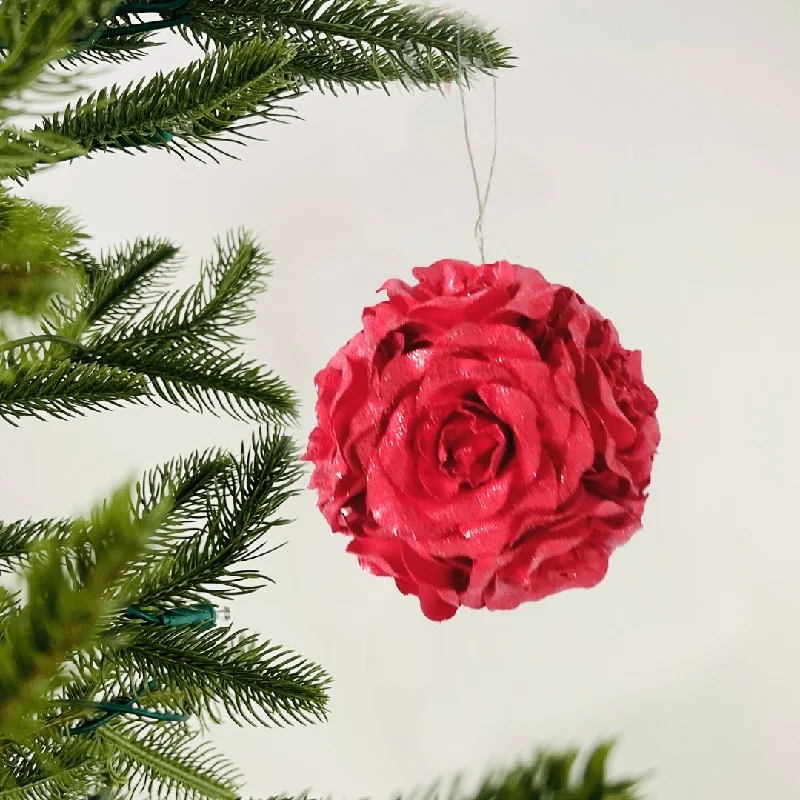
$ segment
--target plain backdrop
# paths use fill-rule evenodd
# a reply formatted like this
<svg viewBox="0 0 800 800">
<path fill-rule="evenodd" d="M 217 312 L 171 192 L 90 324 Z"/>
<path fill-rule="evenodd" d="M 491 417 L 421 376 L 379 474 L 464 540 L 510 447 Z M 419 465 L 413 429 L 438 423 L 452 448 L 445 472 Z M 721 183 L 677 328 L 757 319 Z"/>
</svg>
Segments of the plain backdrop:
<svg viewBox="0 0 800 800">
<path fill-rule="evenodd" d="M 570 592 L 507 613 L 463 611 L 444 625 L 432 623 L 387 580 L 367 576 L 326 527 L 308 491 L 288 509 L 297 522 L 280 532 L 290 543 L 262 563 L 277 585 L 233 605 L 233 621 L 321 662 L 335 677 L 328 724 L 275 731 L 222 726 L 212 736 L 243 767 L 252 795 L 310 790 L 337 798 L 380 797 L 465 769 L 471 774 L 526 754 L 537 744 L 591 744 L 604 735 L 620 735 L 616 772 L 655 771 L 646 788 L 652 800 L 799 797 L 800 691 L 798 476 L 798 298 L 800 294 L 800 7 L 788 0 L 462 0 L 516 50 L 520 65 L 499 80 L 499 157 L 486 223 L 487 257 L 535 266 L 551 280 L 570 285 L 618 325 L 624 345 L 644 352 L 645 376 L 658 395 L 663 436 L 642 531 L 613 557 L 608 578 L 595 590 Z M 33 180 L 24 192 L 44 202 L 72 206 L 102 248 L 140 235 L 165 234 L 185 247 L 187 283 L 219 234 L 243 225 L 254 231 L 275 259 L 274 277 L 260 302 L 247 353 L 272 367 L 299 391 L 305 408 L 298 436 L 305 439 L 313 423 L 313 376 L 359 327 L 360 313 L 382 282 L 443 257 L 478 258 L 472 234 L 476 206 L 462 136 L 458 94 L 397 92 L 339 96 L 308 94 L 296 106 L 305 121 L 263 129 L 266 139 L 219 166 L 184 163 L 169 154 L 108 155 L 58 168 Z M 79 513 L 121 480 L 174 456 L 213 445 L 236 446 L 251 434 L 246 424 L 169 409 L 137 408 L 2 429 L 3 518 Z M 467 99 L 480 174 L 484 175 L 491 151 L 491 83 L 485 80 Z M 97 75 L 94 84 L 126 80 L 191 60 L 191 49 L 174 36 L 150 61 Z"/>
</svg>

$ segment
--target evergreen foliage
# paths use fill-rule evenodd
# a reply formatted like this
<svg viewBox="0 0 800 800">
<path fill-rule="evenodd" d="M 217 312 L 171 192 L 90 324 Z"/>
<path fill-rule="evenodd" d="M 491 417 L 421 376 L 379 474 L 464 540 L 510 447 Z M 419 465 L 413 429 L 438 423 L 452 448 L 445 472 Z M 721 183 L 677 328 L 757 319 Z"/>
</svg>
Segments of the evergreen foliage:
<svg viewBox="0 0 800 800">
<path fill-rule="evenodd" d="M 612 742 L 604 742 L 587 754 L 580 769 L 576 768 L 580 754 L 577 750 L 537 752 L 531 760 L 523 762 L 509 769 L 498 770 L 488 775 L 470 800 L 637 800 L 641 779 L 610 780 L 608 776 L 608 761 L 614 746 Z"/>
<path fill-rule="evenodd" d="M 86 518 L 0 521 L 0 573 L 23 580 L 23 593 L 0 589 L 0 800 L 57 800 L 148 796 L 227 799 L 241 797 L 242 781 L 234 766 L 199 738 L 208 721 L 279 726 L 325 719 L 329 678 L 322 668 L 283 647 L 217 622 L 217 603 L 259 589 L 270 581 L 252 562 L 281 544 L 274 535 L 287 521 L 279 512 L 302 474 L 295 446 L 282 427 L 297 416 L 296 394 L 277 376 L 232 350 L 243 342 L 236 328 L 252 319 L 254 298 L 264 287 L 271 261 L 246 231 L 219 240 L 196 285 L 181 293 L 168 288 L 181 263 L 177 244 L 148 237 L 95 256 L 86 246 L 86 236 L 68 212 L 14 197 L 8 187 L 55 163 L 114 150 L 136 153 L 159 148 L 202 160 L 228 153 L 228 144 L 249 142 L 254 126 L 295 118 L 294 104 L 309 90 L 432 87 L 510 66 L 513 56 L 491 33 L 458 16 L 387 0 L 154 0 L 122 4 L 108 0 L 3 0 L 0 4 L 0 418 L 15 425 L 23 418 L 64 418 L 128 403 L 168 403 L 187 410 L 226 413 L 259 427 L 237 454 L 215 449 L 175 459 L 148 472 L 135 486 L 123 486 Z M 573 757 L 541 756 L 532 764 L 491 778 L 473 800 L 629 800 L 626 785 L 605 785 L 602 753 L 591 757 L 583 783 L 569 783 Z M 112 86 L 70 102 L 29 129 L 19 122 L 19 114 L 35 112 L 40 97 L 74 93 L 83 64 L 146 58 L 166 29 L 201 47 L 201 57 L 188 65 L 123 88 Z"/>
<path fill-rule="evenodd" d="M 424 791 L 396 796 L 393 800 L 641 800 L 640 790 L 642 782 L 641 778 L 610 779 L 608 775 L 608 762 L 614 746 L 613 742 L 604 742 L 585 754 L 580 764 L 581 753 L 577 750 L 540 749 L 530 757 L 515 764 L 494 769 L 484 776 L 475 789 L 467 791 L 461 778 L 444 785 L 438 784 Z M 299 797 L 273 796 L 268 800 L 310 800 L 308 794 Z"/>
<path fill-rule="evenodd" d="M 136 556 L 144 549 L 148 535 L 157 524 L 163 504 L 159 504 L 145 516 L 130 519 L 128 491 L 126 487 L 113 496 L 110 503 L 96 510 L 87 522 L 75 521 L 64 540 L 43 539 L 33 553 L 26 574 L 26 604 L 20 605 L 7 594 L 0 653 L 0 731 L 3 735 L 18 738 L 37 726 L 32 718 L 46 716 L 46 696 L 67 679 L 62 672 L 73 651 L 101 648 L 102 620 L 127 600 L 126 582 L 120 579 Z"/>
</svg>

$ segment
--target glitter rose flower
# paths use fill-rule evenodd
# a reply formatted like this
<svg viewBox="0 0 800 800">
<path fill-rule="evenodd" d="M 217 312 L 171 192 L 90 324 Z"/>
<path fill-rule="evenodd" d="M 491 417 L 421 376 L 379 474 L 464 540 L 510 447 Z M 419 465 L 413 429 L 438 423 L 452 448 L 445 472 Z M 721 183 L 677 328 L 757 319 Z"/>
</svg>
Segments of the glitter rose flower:
<svg viewBox="0 0 800 800">
<path fill-rule="evenodd" d="M 460 606 L 507 610 L 568 588 L 594 586 L 605 576 L 611 552 L 640 528 L 653 459 L 660 438 L 654 393 L 643 383 L 640 354 L 621 348 L 615 328 L 570 288 L 549 283 L 535 270 L 504 262 L 479 266 L 448 260 L 414 270 L 415 286 L 393 279 L 383 285 L 389 300 L 363 310 L 363 327 L 316 377 L 318 423 L 310 437 L 306 458 L 314 463 L 311 487 L 318 490 L 320 508 L 333 530 L 352 536 L 348 549 L 370 573 L 393 577 L 401 593 L 418 595 L 424 614 L 435 621 L 450 618 Z"/>
</svg>

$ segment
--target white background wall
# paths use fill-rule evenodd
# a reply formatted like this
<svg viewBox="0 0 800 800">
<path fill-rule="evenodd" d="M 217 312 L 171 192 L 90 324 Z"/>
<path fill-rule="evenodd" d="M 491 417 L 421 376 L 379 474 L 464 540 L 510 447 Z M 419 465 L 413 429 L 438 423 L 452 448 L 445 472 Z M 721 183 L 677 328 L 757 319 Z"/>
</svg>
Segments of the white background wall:
<svg viewBox="0 0 800 800">
<path fill-rule="evenodd" d="M 799 536 L 797 314 L 800 285 L 800 9 L 788 0 L 461 0 L 495 26 L 519 56 L 519 68 L 500 79 L 500 158 L 487 221 L 487 255 L 537 267 L 551 280 L 571 285 L 618 325 L 624 345 L 644 350 L 645 375 L 660 398 L 663 436 L 643 531 L 613 557 L 609 576 L 598 589 L 568 593 L 508 613 L 462 612 L 445 624 L 433 624 L 388 581 L 364 575 L 317 514 L 310 492 L 294 504 L 290 543 L 263 563 L 278 585 L 233 607 L 234 619 L 325 664 L 335 678 L 328 725 L 279 731 L 222 728 L 214 736 L 244 766 L 253 795 L 311 789 L 340 798 L 386 797 L 392 790 L 524 754 L 536 743 L 590 743 L 603 734 L 621 734 L 618 770 L 656 769 L 648 794 L 654 800 L 800 796 L 796 756 L 800 739 Z M 44 201 L 73 206 L 102 247 L 144 234 L 164 234 L 185 245 L 188 282 L 217 234 L 242 224 L 254 230 L 276 258 L 275 276 L 260 306 L 249 351 L 299 388 L 304 402 L 303 438 L 312 427 L 313 375 L 358 327 L 360 311 L 383 281 L 445 256 L 476 258 L 471 232 L 475 211 L 456 95 L 375 93 L 339 98 L 310 95 L 297 104 L 305 122 L 263 129 L 269 140 L 219 167 L 183 163 L 170 155 L 107 156 L 57 169 L 31 183 L 27 193 Z M 125 409 L 75 420 L 2 428 L 3 518 L 78 512 L 119 480 L 180 453 L 250 437 L 247 425 L 168 409 Z M 491 153 L 489 83 L 468 98 L 478 157 L 483 168 Z M 188 49 L 174 40 L 149 62 L 167 67 L 190 59 Z M 115 81 L 143 73 L 137 65 L 114 72 Z"/>
</svg>

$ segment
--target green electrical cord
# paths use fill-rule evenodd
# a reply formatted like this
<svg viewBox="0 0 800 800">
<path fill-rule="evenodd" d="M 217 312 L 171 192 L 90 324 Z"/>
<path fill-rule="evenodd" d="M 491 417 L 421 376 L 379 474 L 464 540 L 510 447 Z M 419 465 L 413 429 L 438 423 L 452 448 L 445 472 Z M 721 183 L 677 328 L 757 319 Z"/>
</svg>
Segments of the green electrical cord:
<svg viewBox="0 0 800 800">
<path fill-rule="evenodd" d="M 154 711 L 137 706 L 138 698 L 146 691 L 143 685 L 133 698 L 122 697 L 110 702 L 76 700 L 71 702 L 71 706 L 88 710 L 105 712 L 102 716 L 96 719 L 83 722 L 68 731 L 71 736 L 86 734 L 96 730 L 107 724 L 117 717 L 125 714 L 156 721 L 184 722 L 190 718 L 186 715 Z M 150 691 L 157 689 L 157 683 L 152 680 L 148 687 Z"/>
<path fill-rule="evenodd" d="M 158 30 L 177 27 L 188 23 L 192 18 L 191 13 L 184 13 L 176 17 L 133 24 L 110 29 L 107 26 L 110 21 L 120 16 L 138 16 L 144 14 L 157 14 L 161 15 L 179 10 L 187 4 L 190 0 L 164 0 L 163 2 L 141 3 L 124 3 L 118 6 L 107 19 L 100 23 L 89 38 L 73 41 L 76 46 L 90 46 L 102 40 Z M 0 41 L 0 49 L 8 49 L 7 45 Z"/>
</svg>

